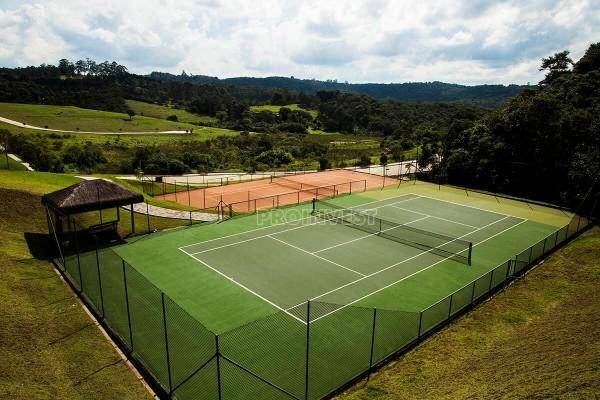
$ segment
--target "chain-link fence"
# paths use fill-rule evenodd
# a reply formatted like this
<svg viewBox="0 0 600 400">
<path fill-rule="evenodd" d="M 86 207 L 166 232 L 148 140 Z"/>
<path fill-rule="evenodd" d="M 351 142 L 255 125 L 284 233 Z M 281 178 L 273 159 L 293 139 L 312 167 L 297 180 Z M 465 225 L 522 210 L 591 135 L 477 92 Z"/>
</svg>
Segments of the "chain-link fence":
<svg viewBox="0 0 600 400">
<path fill-rule="evenodd" d="M 117 254 L 112 248 L 103 246 L 100 237 L 80 227 L 65 234 L 58 234 L 49 213 L 53 236 L 59 251 L 57 265 L 72 286 L 120 346 L 143 372 L 162 397 L 177 399 L 319 399 L 327 396 L 358 378 L 366 376 L 376 367 L 451 321 L 455 317 L 520 275 L 546 255 L 591 224 L 590 219 L 577 215 L 565 226 L 490 271 L 423 310 L 411 311 L 384 309 L 316 302 L 312 301 L 295 307 L 293 314 L 281 311 L 219 335 L 210 331 Z"/>
</svg>

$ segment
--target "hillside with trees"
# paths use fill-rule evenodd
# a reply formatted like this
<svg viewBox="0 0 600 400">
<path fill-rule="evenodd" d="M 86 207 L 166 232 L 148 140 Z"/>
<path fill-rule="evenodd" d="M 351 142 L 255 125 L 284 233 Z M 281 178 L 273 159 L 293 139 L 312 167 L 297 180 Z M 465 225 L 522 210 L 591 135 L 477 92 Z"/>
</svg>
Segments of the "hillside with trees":
<svg viewBox="0 0 600 400">
<path fill-rule="evenodd" d="M 220 83 L 237 87 L 258 87 L 268 89 L 280 89 L 316 95 L 320 91 L 337 91 L 362 94 L 381 100 L 386 99 L 407 102 L 457 102 L 489 108 L 496 108 L 505 104 L 506 100 L 518 94 L 528 87 L 519 85 L 479 85 L 469 86 L 439 82 L 415 82 L 382 84 L 378 83 L 362 83 L 358 84 L 331 80 L 299 79 L 292 77 L 268 77 L 264 78 L 244 77 L 226 78 L 222 79 L 201 75 L 191 75 L 183 73 L 179 75 L 157 72 L 153 72 L 148 76 L 167 82 L 177 81 L 204 84 L 213 84 Z"/>
<path fill-rule="evenodd" d="M 488 115 L 476 122 L 455 120 L 451 125 L 443 147 L 445 161 L 434 173 L 443 175 L 451 183 L 543 200 L 567 203 L 584 195 L 593 180 L 598 178 L 600 171 L 600 42 L 590 46 L 580 60 L 574 63 L 566 50 L 542 60 L 541 70 L 546 71 L 546 75 L 539 88 L 527 90 L 510 101 L 506 107 Z"/>
</svg>

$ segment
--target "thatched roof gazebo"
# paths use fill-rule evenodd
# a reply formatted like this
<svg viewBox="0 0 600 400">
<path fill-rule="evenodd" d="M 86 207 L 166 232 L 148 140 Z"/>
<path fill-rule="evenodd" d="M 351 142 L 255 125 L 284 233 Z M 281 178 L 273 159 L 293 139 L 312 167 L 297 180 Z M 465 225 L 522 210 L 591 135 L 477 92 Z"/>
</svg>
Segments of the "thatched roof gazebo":
<svg viewBox="0 0 600 400">
<path fill-rule="evenodd" d="M 83 181 L 68 187 L 42 196 L 42 203 L 47 211 L 49 231 L 60 237 L 64 232 L 64 222 L 67 222 L 68 231 L 71 232 L 72 224 L 75 224 L 73 216 L 77 214 L 99 211 L 100 223 L 85 228 L 93 232 L 112 230 L 116 233 L 117 225 L 120 220 L 119 207 L 129 206 L 131 211 L 131 231 L 135 233 L 135 224 L 133 208 L 133 204 L 145 201 L 143 195 L 110 181 L 101 179 Z M 102 217 L 102 209 L 116 208 L 117 220 L 104 221 Z"/>
</svg>

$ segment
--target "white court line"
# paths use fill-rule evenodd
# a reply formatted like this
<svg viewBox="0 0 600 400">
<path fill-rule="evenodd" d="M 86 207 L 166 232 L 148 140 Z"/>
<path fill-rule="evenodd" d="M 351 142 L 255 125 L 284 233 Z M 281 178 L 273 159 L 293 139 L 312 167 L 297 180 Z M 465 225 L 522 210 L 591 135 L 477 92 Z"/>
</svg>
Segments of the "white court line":
<svg viewBox="0 0 600 400">
<path fill-rule="evenodd" d="M 332 313 L 336 312 L 368 297 L 379 292 L 397 284 L 398 283 L 409 278 L 434 266 L 452 257 L 451 256 L 441 260 L 422 269 L 404 277 L 394 282 L 374 291 L 351 302 L 346 304 L 339 308 L 321 316 L 310 322 L 314 322 Z M 522 221 L 491 236 L 480 242 L 473 244 L 473 248 L 474 247 L 487 241 L 511 229 L 528 221 L 528 219 L 523 219 Z M 493 223 L 492 224 L 503 220 L 512 216 L 508 216 L 504 218 Z M 477 232 L 474 231 L 470 233 Z"/>
<path fill-rule="evenodd" d="M 434 247 L 432 249 L 419 253 L 411 257 L 396 263 L 370 274 L 363 278 L 360 278 L 355 281 L 341 286 L 337 288 L 331 290 L 311 299 L 314 300 L 344 288 L 358 282 L 362 280 L 370 277 L 376 275 L 389 269 L 397 266 L 434 250 Z M 510 217 L 505 217 L 495 221 L 485 226 L 471 231 L 455 239 L 460 239 L 471 234 L 488 227 L 498 222 L 505 220 Z M 443 261 L 454 256 L 450 256 L 440 261 Z"/>
<path fill-rule="evenodd" d="M 366 275 L 344 266 L 340 264 L 311 252 L 279 239 L 272 236 L 268 235 L 268 237 L 274 240 L 284 244 L 293 248 L 300 251 L 313 256 L 317 258 L 332 264 L 349 271 L 364 277 Z"/>
<path fill-rule="evenodd" d="M 189 253 L 185 250 L 183 251 L 191 255 L 199 254 L 228 247 L 247 242 L 287 232 L 311 226 L 320 224 L 328 222 L 325 220 L 315 218 L 317 217 L 312 217 L 313 219 L 317 219 L 317 221 L 305 225 L 297 226 L 280 231 L 269 234 L 262 235 L 223 245 L 207 249 L 197 252 Z M 395 203 L 380 206 L 378 207 L 368 209 L 372 210 L 389 206 L 389 205 L 396 204 L 412 200 L 415 198 L 409 198 L 411 199 L 402 200 Z M 181 247 L 178 249 L 182 250 L 183 248 Z M 215 240 L 220 239 L 216 238 Z"/>
<path fill-rule="evenodd" d="M 490 213 L 504 216 L 509 217 L 513 217 L 519 219 L 524 219 L 522 218 L 511 215 L 485 209 L 473 206 L 471 206 L 451 201 L 445 200 L 440 199 L 424 195 L 417 195 L 417 196 L 434 200 L 447 203 L 458 205 L 464 207 L 475 209 L 482 211 L 484 211 Z M 417 194 L 412 193 L 408 193 L 411 194 L 415 195 Z"/>
<path fill-rule="evenodd" d="M 389 230 L 395 229 L 398 227 L 396 226 L 389 228 L 376 233 L 373 233 L 357 238 L 344 242 L 322 249 L 316 251 L 313 253 L 318 253 L 351 243 L 361 240 L 362 240 L 369 237 L 378 235 L 381 232 L 385 232 Z M 399 225 L 409 225 L 409 224 L 429 218 L 429 216 L 425 216 L 421 218 Z"/>
<path fill-rule="evenodd" d="M 442 220 L 453 223 L 462 225 L 473 228 L 477 228 L 479 227 L 475 226 L 444 218 L 431 215 L 412 210 L 401 207 L 399 207 L 395 205 L 390 205 L 393 207 L 402 210 L 410 212 L 421 215 L 424 215 L 435 219 Z"/>
<path fill-rule="evenodd" d="M 178 249 L 182 250 L 182 249 L 200 244 L 224 239 L 230 237 L 242 235 L 251 232 L 267 229 L 278 226 L 285 225 L 298 222 L 303 220 L 315 218 L 311 216 L 312 217 L 307 217 L 298 219 L 291 221 L 287 221 L 271 225 L 253 229 L 228 235 L 206 240 L 183 246 L 179 247 Z M 404 201 L 415 200 L 419 196 L 412 193 L 407 193 L 399 196 L 376 200 L 353 206 L 346 208 L 352 209 L 366 205 L 371 204 L 397 199 L 411 195 L 417 197 L 399 201 L 389 204 L 397 204 Z M 384 205 L 384 206 L 373 208 L 374 209 L 383 207 L 388 205 Z"/>
<path fill-rule="evenodd" d="M 281 307 L 255 292 L 250 289 L 242 284 L 231 278 L 225 274 L 214 268 L 202 260 L 192 255 L 190 256 L 225 278 L 234 283 L 263 300 L 269 304 L 284 312 L 304 324 L 306 323 L 302 320 Z"/>
</svg>

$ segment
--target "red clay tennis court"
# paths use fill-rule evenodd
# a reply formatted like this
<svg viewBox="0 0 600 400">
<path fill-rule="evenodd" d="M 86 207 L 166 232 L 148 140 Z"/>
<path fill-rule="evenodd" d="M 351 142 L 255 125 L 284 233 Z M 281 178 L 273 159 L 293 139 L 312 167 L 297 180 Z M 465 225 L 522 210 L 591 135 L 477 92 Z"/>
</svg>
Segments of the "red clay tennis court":
<svg viewBox="0 0 600 400">
<path fill-rule="evenodd" d="M 234 213 L 242 213 L 253 212 L 260 209 L 274 208 L 286 205 L 296 204 L 316 198 L 321 199 L 333 197 L 343 194 L 348 194 L 364 191 L 368 189 L 392 185 L 396 185 L 400 182 L 396 179 L 342 169 L 310 173 L 274 177 L 270 179 L 206 188 L 189 190 L 157 196 L 158 198 L 177 202 L 181 204 L 201 209 L 214 208 L 225 203 Z"/>
</svg>

